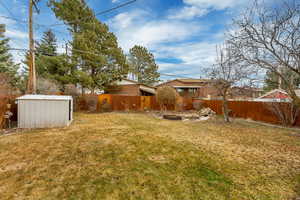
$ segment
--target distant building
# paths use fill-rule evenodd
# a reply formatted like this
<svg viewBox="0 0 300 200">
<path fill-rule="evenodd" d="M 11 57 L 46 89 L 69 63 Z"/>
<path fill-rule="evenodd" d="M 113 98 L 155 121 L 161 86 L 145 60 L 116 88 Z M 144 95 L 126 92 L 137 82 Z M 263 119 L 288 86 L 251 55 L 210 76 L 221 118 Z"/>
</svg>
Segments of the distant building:
<svg viewBox="0 0 300 200">
<path fill-rule="evenodd" d="M 120 81 L 115 82 L 115 84 L 110 87 L 106 89 L 105 93 L 110 94 L 122 95 L 131 96 L 154 96 L 156 93 L 156 88 L 154 87 L 139 83 L 136 81 L 131 80 L 127 79 L 123 79 Z"/>
<path fill-rule="evenodd" d="M 207 98 L 217 96 L 218 92 L 214 86 L 213 85 L 213 80 L 207 79 L 177 79 L 169 81 L 168 81 L 161 84 L 157 85 L 157 87 L 170 86 L 176 89 L 176 90 L 180 96 L 185 97 L 205 98 Z"/>
<path fill-rule="evenodd" d="M 237 100 L 252 100 L 252 99 L 260 97 L 264 92 L 263 89 L 259 88 L 247 87 L 239 87 L 235 86 L 230 89 L 230 93 L 229 98 Z"/>
<path fill-rule="evenodd" d="M 271 101 L 286 102 L 290 101 L 290 97 L 286 91 L 281 89 L 275 89 L 273 90 L 272 90 L 261 96 L 255 99 L 255 101 L 267 101 L 265 102 Z M 297 91 L 297 90 L 295 91 L 298 96 Z"/>
</svg>

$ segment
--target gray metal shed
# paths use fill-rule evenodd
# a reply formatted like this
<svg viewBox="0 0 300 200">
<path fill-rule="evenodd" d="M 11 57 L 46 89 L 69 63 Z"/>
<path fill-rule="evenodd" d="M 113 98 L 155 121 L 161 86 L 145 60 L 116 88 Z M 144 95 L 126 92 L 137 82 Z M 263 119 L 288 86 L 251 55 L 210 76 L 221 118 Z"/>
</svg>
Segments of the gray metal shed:
<svg viewBox="0 0 300 200">
<path fill-rule="evenodd" d="M 43 95 L 25 95 L 17 98 L 18 110 L 18 128 L 43 128 L 60 127 L 69 126 L 73 119 L 73 98 L 70 96 L 65 96 Z"/>
</svg>

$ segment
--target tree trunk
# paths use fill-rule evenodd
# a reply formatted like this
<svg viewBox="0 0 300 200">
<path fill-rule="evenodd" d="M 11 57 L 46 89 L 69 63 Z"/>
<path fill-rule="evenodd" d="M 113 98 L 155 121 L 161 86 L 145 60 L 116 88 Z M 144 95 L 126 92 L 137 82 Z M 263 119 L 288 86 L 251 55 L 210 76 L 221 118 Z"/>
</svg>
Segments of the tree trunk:
<svg viewBox="0 0 300 200">
<path fill-rule="evenodd" d="M 91 90 L 91 94 L 93 94 L 94 96 L 95 92 L 95 88 L 92 88 Z"/>
<path fill-rule="evenodd" d="M 229 113 L 228 107 L 228 103 L 226 95 L 223 95 L 223 108 L 222 106 L 223 114 L 225 122 L 230 122 Z"/>
</svg>

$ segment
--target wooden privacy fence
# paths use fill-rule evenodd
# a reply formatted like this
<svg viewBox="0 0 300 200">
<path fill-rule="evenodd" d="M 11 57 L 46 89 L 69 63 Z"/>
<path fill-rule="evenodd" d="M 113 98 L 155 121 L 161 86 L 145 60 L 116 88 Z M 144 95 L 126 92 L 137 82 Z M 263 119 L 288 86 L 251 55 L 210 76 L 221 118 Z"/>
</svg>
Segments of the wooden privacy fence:
<svg viewBox="0 0 300 200">
<path fill-rule="evenodd" d="M 104 94 L 98 96 L 98 101 L 97 110 L 100 111 L 104 104 L 108 104 L 111 106 L 111 110 L 116 111 L 125 111 L 130 110 L 134 111 L 155 110 L 159 110 L 160 108 L 159 104 L 157 102 L 155 97 L 151 96 L 132 96 L 114 95 Z"/>
<path fill-rule="evenodd" d="M 11 106 L 9 110 L 13 113 L 13 116 L 9 119 L 12 121 L 17 121 L 17 105 L 15 103 L 15 98 L 16 100 L 17 96 L 6 96 L 2 95 L 1 97 L 0 95 L 0 129 L 5 128 L 5 121 L 4 116 L 6 111 L 8 111 L 7 104 L 10 104 Z"/>
<path fill-rule="evenodd" d="M 228 105 L 231 112 L 230 111 L 230 115 L 231 117 L 240 118 L 251 119 L 255 121 L 259 121 L 276 124 L 280 124 L 281 123 L 279 119 L 268 107 L 268 103 L 264 102 L 244 101 L 229 101 Z M 203 103 L 205 107 L 208 107 L 215 111 L 218 114 L 222 114 L 222 101 L 218 100 L 202 100 Z M 300 126 L 300 116 L 298 116 L 295 124 L 296 126 Z M 273 102 L 273 104 L 288 104 L 286 103 L 278 103 Z"/>
<path fill-rule="evenodd" d="M 123 111 L 130 110 L 134 111 L 155 110 L 160 110 L 160 106 L 158 102 L 157 101 L 155 96 L 130 96 L 118 95 L 104 94 L 98 96 L 98 101 L 97 110 L 100 111 L 102 106 L 107 103 L 111 106 L 111 110 L 116 111 Z M 177 103 L 181 105 L 176 107 L 172 106 L 168 106 L 166 110 L 192 110 L 193 108 L 193 102 L 192 98 L 181 98 Z"/>
<path fill-rule="evenodd" d="M 0 96 L 0 129 L 4 128 L 5 122 L 4 115 L 7 110 L 7 108 L 8 98 L 3 98 L 5 97 L 1 98 Z"/>
</svg>

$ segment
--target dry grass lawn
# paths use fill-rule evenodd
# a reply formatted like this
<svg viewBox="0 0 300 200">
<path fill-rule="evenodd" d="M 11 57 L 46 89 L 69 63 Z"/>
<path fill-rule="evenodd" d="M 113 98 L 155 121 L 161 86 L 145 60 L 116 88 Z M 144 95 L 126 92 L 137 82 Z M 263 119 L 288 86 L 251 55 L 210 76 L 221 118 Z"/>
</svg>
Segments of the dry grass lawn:
<svg viewBox="0 0 300 200">
<path fill-rule="evenodd" d="M 131 199 L 191 199 L 212 200 L 216 199 L 241 200 L 288 200 L 300 196 L 300 137 L 292 136 L 293 131 L 239 122 L 231 124 L 226 124 L 221 121 L 195 122 L 176 122 L 157 119 L 149 115 L 141 114 L 124 114 L 110 113 L 108 114 L 77 114 L 74 123 L 70 127 L 59 129 L 35 130 L 16 135 L 0 136 L 0 199 Z"/>
</svg>

